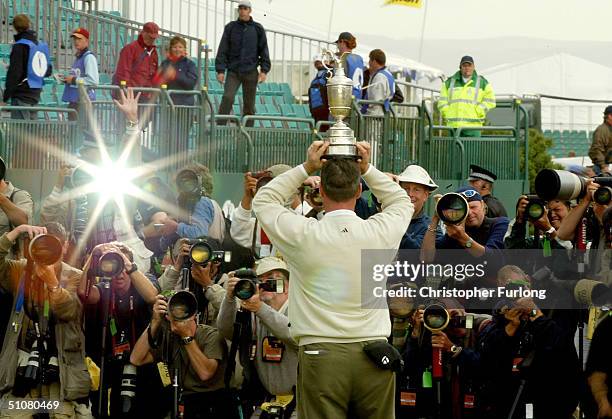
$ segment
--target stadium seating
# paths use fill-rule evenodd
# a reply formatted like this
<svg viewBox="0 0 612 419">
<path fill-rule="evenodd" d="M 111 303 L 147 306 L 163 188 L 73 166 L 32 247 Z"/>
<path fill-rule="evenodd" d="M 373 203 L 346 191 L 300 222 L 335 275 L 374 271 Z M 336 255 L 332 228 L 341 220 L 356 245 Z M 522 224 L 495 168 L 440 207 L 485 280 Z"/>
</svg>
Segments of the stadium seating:
<svg viewBox="0 0 612 419">
<path fill-rule="evenodd" d="M 573 152 L 577 156 L 587 156 L 591 141 L 591 133 L 583 130 L 565 130 L 561 131 L 557 130 L 545 130 L 544 135 L 553 140 L 553 145 L 548 152 L 555 158 L 568 157 Z"/>
</svg>

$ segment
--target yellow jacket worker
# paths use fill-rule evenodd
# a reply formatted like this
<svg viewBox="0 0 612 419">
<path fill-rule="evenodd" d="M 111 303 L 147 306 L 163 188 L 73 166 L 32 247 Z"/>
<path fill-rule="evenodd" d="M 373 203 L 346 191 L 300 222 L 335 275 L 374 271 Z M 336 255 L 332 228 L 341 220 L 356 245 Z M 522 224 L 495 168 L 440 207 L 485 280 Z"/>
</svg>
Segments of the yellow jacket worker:
<svg viewBox="0 0 612 419">
<path fill-rule="evenodd" d="M 460 69 L 442 85 L 438 104 L 438 108 L 446 124 L 451 127 L 479 127 L 484 125 L 487 112 L 496 107 L 495 95 L 491 86 L 487 79 L 477 74 L 472 56 L 463 56 L 460 62 Z M 462 130 L 463 136 L 480 136 L 480 130 Z"/>
</svg>

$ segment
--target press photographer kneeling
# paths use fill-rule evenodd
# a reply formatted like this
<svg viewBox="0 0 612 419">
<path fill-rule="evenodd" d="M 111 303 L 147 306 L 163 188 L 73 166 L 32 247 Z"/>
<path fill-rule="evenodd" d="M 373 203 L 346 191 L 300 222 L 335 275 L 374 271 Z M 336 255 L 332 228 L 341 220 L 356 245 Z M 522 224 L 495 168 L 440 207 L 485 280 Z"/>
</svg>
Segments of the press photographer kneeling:
<svg viewBox="0 0 612 419">
<path fill-rule="evenodd" d="M 171 374 L 177 380 L 172 383 L 176 392 L 181 388 L 184 418 L 233 418 L 230 412 L 231 407 L 230 400 L 224 388 L 223 379 L 227 355 L 227 348 L 225 342 L 217 330 L 209 326 L 196 324 L 195 316 L 197 311 L 197 304 L 192 294 L 186 291 L 181 291 L 170 298 L 163 295 L 157 295 L 150 324 L 138 339 L 130 358 L 133 364 L 139 366 L 156 362 L 161 374 L 169 368 L 176 369 L 177 375 Z M 170 376 L 165 373 L 165 384 L 170 385 Z M 174 412 L 178 411 L 177 406 L 173 406 Z"/>
<path fill-rule="evenodd" d="M 246 398 L 257 407 L 251 418 L 283 418 L 296 417 L 294 395 L 297 378 L 297 344 L 290 335 L 288 315 L 288 301 L 289 271 L 285 262 L 276 257 L 267 257 L 258 261 L 255 270 L 243 269 L 229 274 L 230 278 L 227 287 L 227 293 L 222 303 L 217 322 L 219 330 L 224 337 L 232 340 L 232 349 L 230 359 L 239 346 L 240 360 L 244 370 L 245 380 L 243 387 L 248 393 Z M 237 310 L 235 296 L 240 299 L 240 311 Z M 262 401 L 266 403 L 260 408 Z"/>
<path fill-rule="evenodd" d="M 62 401 L 57 409 L 53 410 L 54 414 L 68 417 L 91 418 L 88 399 L 90 378 L 85 365 L 84 338 L 81 329 L 81 305 L 76 293 L 81 271 L 61 262 L 67 248 L 67 233 L 59 223 L 49 223 L 42 227 L 21 225 L 0 237 L 0 287 L 14 294 L 14 303 L 0 355 L 0 391 L 4 407 L 8 407 L 7 401 L 41 399 Z M 26 236 L 26 259 L 10 260 L 8 255 L 13 245 L 22 234 Z M 1 411 L 0 416 L 12 416 L 16 411 Z"/>
</svg>

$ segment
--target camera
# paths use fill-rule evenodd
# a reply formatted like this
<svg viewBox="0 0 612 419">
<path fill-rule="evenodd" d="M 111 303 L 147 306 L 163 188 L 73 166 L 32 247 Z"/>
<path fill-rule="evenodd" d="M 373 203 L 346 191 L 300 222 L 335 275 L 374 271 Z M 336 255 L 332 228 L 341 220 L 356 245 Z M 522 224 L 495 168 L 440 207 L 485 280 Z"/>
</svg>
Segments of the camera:
<svg viewBox="0 0 612 419">
<path fill-rule="evenodd" d="M 236 284 L 234 293 L 240 300 L 247 300 L 255 294 L 258 286 L 260 290 L 278 293 L 282 293 L 285 291 L 283 279 L 269 279 L 263 283 L 257 276 L 255 270 L 247 268 L 243 268 L 235 271 L 235 275 L 237 278 L 241 278 Z"/>
<path fill-rule="evenodd" d="M 128 362 L 123 368 L 121 379 L 120 394 L 122 406 L 122 412 L 127 414 L 131 410 L 134 399 L 136 395 L 136 386 L 137 370 L 135 366 Z"/>
<path fill-rule="evenodd" d="M 536 195 L 527 195 L 528 203 L 525 209 L 524 216 L 527 219 L 531 221 L 535 221 L 541 218 L 545 213 L 545 201 L 544 201 Z"/>
<path fill-rule="evenodd" d="M 197 313 L 198 309 L 197 299 L 194 294 L 185 290 L 180 291 L 174 291 L 164 292 L 163 294 L 166 298 L 168 302 L 168 316 L 174 321 L 182 321 L 188 319 Z"/>
<path fill-rule="evenodd" d="M 450 193 L 444 194 L 438 201 L 436 205 L 436 212 L 441 221 L 442 221 L 446 224 L 451 224 L 455 225 L 460 224 L 466 219 L 469 214 L 469 206 L 467 201 L 463 195 L 451 191 Z"/>
<path fill-rule="evenodd" d="M 450 314 L 443 303 L 438 302 L 434 302 L 425 307 L 423 315 L 423 323 L 426 328 L 431 331 L 441 331 L 447 328 L 458 328 L 471 329 L 473 326 L 473 316 L 455 316 L 451 317 Z"/>
<path fill-rule="evenodd" d="M 92 175 L 83 168 L 83 164 L 72 169 L 70 174 L 64 177 L 64 187 L 68 189 L 76 189 L 84 186 L 91 183 L 93 179 Z"/>
<path fill-rule="evenodd" d="M 122 255 L 116 252 L 109 252 L 100 256 L 97 262 L 97 272 L 98 276 L 103 277 L 110 278 L 118 276 L 124 269 L 124 261 Z"/>
<path fill-rule="evenodd" d="M 177 174 L 176 180 L 176 184 L 179 192 L 182 193 L 192 195 L 201 195 L 202 188 L 201 183 L 201 179 L 199 175 L 194 171 L 189 169 L 184 169 Z"/>
<path fill-rule="evenodd" d="M 599 307 L 608 304 L 612 303 L 612 291 L 605 283 L 598 281 L 584 278 L 575 280 L 563 280 L 556 278 L 548 266 L 544 266 L 533 274 L 532 278 L 537 288 L 544 289 L 548 289 L 552 288 L 564 292 L 573 298 L 578 304 L 586 306 L 594 305 Z"/>
<path fill-rule="evenodd" d="M 273 179 L 272 172 L 267 170 L 263 170 L 263 171 L 256 172 L 251 174 L 250 176 L 256 179 L 258 179 L 256 186 L 255 192 L 257 192 L 259 189 L 267 184 Z"/>
<path fill-rule="evenodd" d="M 231 262 L 231 251 L 220 250 L 216 244 L 210 240 L 204 239 L 193 239 L 186 242 L 191 246 L 189 252 L 189 260 L 194 264 L 205 266 L 210 262 Z"/>
<path fill-rule="evenodd" d="M 585 195 L 587 190 L 586 185 L 587 178 L 582 177 L 568 171 L 548 169 L 543 169 L 537 175 L 535 181 L 535 187 L 537 195 L 541 198 L 547 201 L 552 200 L 561 200 L 566 201 L 581 198 Z M 590 178 L 596 183 L 600 185 L 594 196 L 596 202 L 605 205 L 612 199 L 612 176 L 602 176 Z"/>
<path fill-rule="evenodd" d="M 43 266 L 49 266 L 53 265 L 61 260 L 63 255 L 63 247 L 59 239 L 53 235 L 45 234 L 34 237 L 29 243 L 28 250 L 29 257 L 36 263 Z"/>
</svg>

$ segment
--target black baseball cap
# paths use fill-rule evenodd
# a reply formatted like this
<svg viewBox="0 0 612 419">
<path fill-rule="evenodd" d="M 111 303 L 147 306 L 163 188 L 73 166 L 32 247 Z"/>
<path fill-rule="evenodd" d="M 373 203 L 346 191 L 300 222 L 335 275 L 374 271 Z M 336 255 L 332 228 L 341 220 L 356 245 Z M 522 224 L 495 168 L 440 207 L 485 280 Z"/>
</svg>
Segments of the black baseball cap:
<svg viewBox="0 0 612 419">
<path fill-rule="evenodd" d="M 474 64 L 474 61 L 472 57 L 470 56 L 464 56 L 461 58 L 460 65 L 462 65 L 464 63 L 468 62 L 472 64 Z"/>
<path fill-rule="evenodd" d="M 339 36 L 335 43 L 337 43 L 341 41 L 350 41 L 354 39 L 354 36 L 349 32 L 341 32 Z"/>
<path fill-rule="evenodd" d="M 606 107 L 604 111 L 604 115 L 612 114 L 612 105 L 610 105 Z"/>
</svg>

